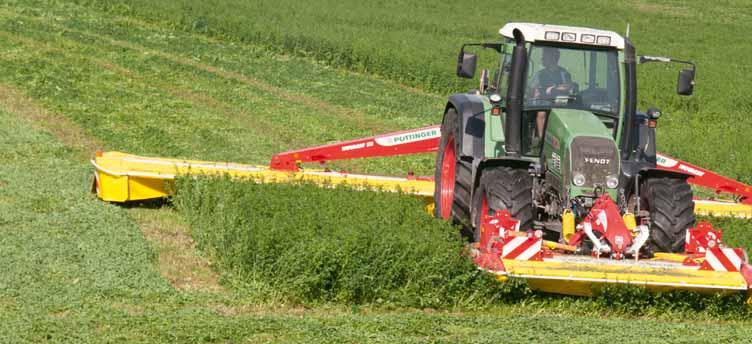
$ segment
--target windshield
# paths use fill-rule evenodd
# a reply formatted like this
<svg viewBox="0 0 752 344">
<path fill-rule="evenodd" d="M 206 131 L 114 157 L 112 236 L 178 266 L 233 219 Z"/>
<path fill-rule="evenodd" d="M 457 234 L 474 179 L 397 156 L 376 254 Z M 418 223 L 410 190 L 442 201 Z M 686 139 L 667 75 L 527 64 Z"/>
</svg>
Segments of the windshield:
<svg viewBox="0 0 752 344">
<path fill-rule="evenodd" d="M 619 115 L 620 87 L 618 57 L 616 50 L 598 50 L 590 48 L 572 48 L 532 45 L 529 54 L 527 73 L 527 87 L 525 93 L 525 109 L 572 108 L 586 110 L 601 114 Z"/>
</svg>

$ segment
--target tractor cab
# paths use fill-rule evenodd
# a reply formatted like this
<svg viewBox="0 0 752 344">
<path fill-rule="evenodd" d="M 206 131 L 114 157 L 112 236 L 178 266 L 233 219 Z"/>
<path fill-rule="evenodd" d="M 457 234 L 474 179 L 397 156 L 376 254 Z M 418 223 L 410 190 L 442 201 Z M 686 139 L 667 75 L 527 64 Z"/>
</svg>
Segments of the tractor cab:
<svg viewBox="0 0 752 344">
<path fill-rule="evenodd" d="M 585 47 L 574 47 L 534 44 L 529 50 L 523 100 L 521 154 L 529 156 L 538 156 L 542 147 L 544 128 L 552 109 L 574 109 L 593 113 L 611 133 L 612 137 L 616 138 L 616 129 L 620 115 L 622 91 L 617 49 Z"/>
</svg>

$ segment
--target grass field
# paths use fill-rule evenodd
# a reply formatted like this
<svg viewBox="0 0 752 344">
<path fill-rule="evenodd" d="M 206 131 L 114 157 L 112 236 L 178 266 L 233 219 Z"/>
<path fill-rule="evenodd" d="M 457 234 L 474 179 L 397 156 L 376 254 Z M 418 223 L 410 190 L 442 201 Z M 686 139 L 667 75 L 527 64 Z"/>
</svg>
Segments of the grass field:
<svg viewBox="0 0 752 344">
<path fill-rule="evenodd" d="M 453 86 L 430 63 L 413 78 L 396 78 L 413 60 L 382 62 L 394 66 L 396 73 L 323 59 L 314 48 L 252 39 L 240 24 L 215 29 L 213 18 L 197 21 L 186 4 L 168 11 L 160 1 L 103 9 L 99 4 L 15 0 L 0 5 L 0 146 L 0 262 L 5 268 L 0 274 L 0 341 L 7 342 L 458 342 L 540 341 L 557 337 L 568 342 L 600 342 L 618 337 L 628 342 L 661 342 L 683 338 L 687 341 L 744 342 L 750 337 L 750 316 L 717 302 L 697 313 L 691 304 L 674 308 L 663 305 L 629 306 L 625 294 L 614 303 L 526 294 L 521 301 L 503 300 L 489 307 L 430 310 L 330 302 L 299 304 L 241 286 L 232 272 L 218 268 L 206 252 L 195 248 L 188 222 L 171 207 L 126 208 L 100 202 L 88 193 L 91 169 L 86 161 L 94 149 L 120 150 L 138 154 L 262 163 L 275 151 L 439 122 L 445 90 Z M 725 50 L 731 74 L 711 74 L 715 80 L 733 80 L 738 87 L 712 91 L 687 103 L 668 97 L 663 110 L 691 117 L 666 120 L 663 130 L 690 135 L 677 138 L 662 131 L 666 152 L 749 180 L 749 160 L 728 157 L 745 151 L 744 99 L 733 93 L 747 84 L 736 76 L 751 68 L 733 48 Z M 438 24 L 414 19 L 405 27 L 453 42 L 437 45 L 436 55 L 454 56 L 454 46 L 465 39 L 480 38 L 503 22 L 481 30 L 471 27 L 433 31 Z M 430 173 L 433 156 L 348 163 L 341 166 L 366 172 Z M 673 42 L 669 50 L 706 63 L 723 60 L 719 44 L 702 48 L 708 55 Z M 717 32 L 737 32 L 746 25 L 744 11 L 735 11 L 730 3 L 725 23 L 714 24 Z M 747 222 L 728 221 L 730 241 L 749 242 Z M 716 9 L 699 13 L 690 3 L 687 20 L 670 18 L 675 24 L 700 18 L 707 24 Z M 644 93 L 671 89 L 673 75 L 648 82 Z M 383 37 L 383 56 L 394 50 L 410 55 Z M 716 152 L 708 144 L 685 147 L 682 143 L 717 139 Z M 312 43 L 326 30 L 308 30 Z M 346 17 L 350 11 L 345 6 L 331 16 Z M 705 133 L 700 119 L 715 121 Z M 278 20 L 289 20 L 268 8 Z M 289 34 L 302 42 L 302 33 Z M 712 41 L 710 33 L 700 40 Z"/>
<path fill-rule="evenodd" d="M 676 66 L 648 65 L 638 68 L 639 106 L 642 110 L 657 105 L 666 115 L 661 119 L 658 145 L 660 150 L 745 181 L 752 182 L 752 161 L 744 155 L 752 146 L 745 138 L 752 129 L 752 122 L 745 120 L 752 107 L 747 90 L 752 89 L 752 80 L 740 76 L 752 73 L 752 65 L 746 62 L 752 54 L 752 46 L 735 42 L 745 42 L 752 27 L 752 11 L 747 0 L 725 0 L 710 6 L 701 1 L 637 1 L 623 2 L 608 0 L 558 2 L 544 1 L 522 5 L 515 1 L 474 1 L 466 5 L 448 1 L 378 1 L 365 3 L 318 0 L 315 6 L 302 6 L 294 0 L 255 1 L 229 0 L 214 2 L 187 0 L 162 1 L 128 0 L 116 3 L 99 0 L 82 1 L 111 11 L 214 37 L 254 43 L 271 50 L 299 56 L 309 56 L 327 64 L 375 74 L 419 88 L 447 94 L 474 87 L 476 82 L 464 82 L 453 75 L 459 46 L 465 42 L 498 39 L 498 29 L 507 21 L 526 21 L 586 26 L 625 32 L 627 23 L 631 23 L 631 37 L 639 54 L 668 56 L 695 61 L 698 65 L 696 95 L 688 99 L 674 95 L 677 72 Z M 413 117 L 426 113 L 417 108 L 408 112 Z M 497 61 L 486 60 L 485 67 Z"/>
</svg>

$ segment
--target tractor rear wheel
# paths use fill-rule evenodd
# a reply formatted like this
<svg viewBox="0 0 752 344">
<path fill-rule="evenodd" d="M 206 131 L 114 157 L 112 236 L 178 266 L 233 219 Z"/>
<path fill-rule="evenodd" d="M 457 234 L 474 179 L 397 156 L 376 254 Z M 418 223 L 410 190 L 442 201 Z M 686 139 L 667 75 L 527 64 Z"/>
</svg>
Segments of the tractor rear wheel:
<svg viewBox="0 0 752 344">
<path fill-rule="evenodd" d="M 482 214 L 489 214 L 493 212 L 506 209 L 512 217 L 520 222 L 520 230 L 527 230 L 532 228 L 534 219 L 532 196 L 532 178 L 527 169 L 502 166 L 483 169 L 478 189 L 474 194 L 474 241 L 477 242 L 480 238 L 480 224 Z"/>
<path fill-rule="evenodd" d="M 672 253 L 683 252 L 686 239 L 686 230 L 695 225 L 694 205 L 692 191 L 685 177 L 671 176 L 649 178 L 643 183 L 641 195 L 641 205 L 649 211 L 651 220 L 650 237 L 650 246 L 654 252 L 667 252 Z"/>
<path fill-rule="evenodd" d="M 472 185 L 472 175 L 471 164 L 460 160 L 457 139 L 459 132 L 459 119 L 455 108 L 449 108 L 445 114 L 441 129 L 441 138 L 436 163 L 434 201 L 436 217 L 451 221 L 457 224 L 464 224 L 468 222 L 469 216 L 470 192 Z"/>
</svg>

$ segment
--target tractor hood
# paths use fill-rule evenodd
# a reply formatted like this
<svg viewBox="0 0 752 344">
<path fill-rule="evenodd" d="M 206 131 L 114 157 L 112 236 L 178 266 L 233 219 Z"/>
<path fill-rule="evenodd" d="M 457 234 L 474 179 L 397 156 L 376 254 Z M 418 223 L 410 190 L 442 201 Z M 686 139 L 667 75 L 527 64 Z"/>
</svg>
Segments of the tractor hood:
<svg viewBox="0 0 752 344">
<path fill-rule="evenodd" d="M 568 109 L 552 109 L 547 122 L 544 147 L 544 159 L 547 171 L 554 179 L 558 179 L 558 188 L 573 197 L 581 195 L 594 195 L 594 191 L 598 188 L 609 193 L 615 200 L 616 194 L 616 188 L 608 188 L 607 180 L 610 176 L 618 179 L 620 162 L 618 149 L 612 135 L 612 130 L 608 128 L 600 118 L 591 112 L 582 110 Z M 578 175 L 578 183 L 574 183 L 574 178 Z"/>
</svg>

